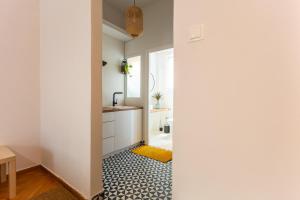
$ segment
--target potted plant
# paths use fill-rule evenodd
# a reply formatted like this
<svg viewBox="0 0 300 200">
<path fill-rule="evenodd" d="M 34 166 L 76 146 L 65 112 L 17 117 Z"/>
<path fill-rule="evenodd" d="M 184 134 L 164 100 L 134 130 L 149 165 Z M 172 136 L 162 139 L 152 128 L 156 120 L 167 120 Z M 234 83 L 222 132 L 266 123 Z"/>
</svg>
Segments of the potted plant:
<svg viewBox="0 0 300 200">
<path fill-rule="evenodd" d="M 156 105 L 154 107 L 155 109 L 159 109 L 160 107 L 160 100 L 161 100 L 163 95 L 159 92 L 155 92 L 157 93 L 153 93 L 155 94 L 152 96 L 155 100 L 156 98 Z"/>
<path fill-rule="evenodd" d="M 129 74 L 130 74 L 130 68 L 132 68 L 132 65 L 129 65 L 126 59 L 124 59 L 121 64 L 121 72 L 126 75 Z"/>
</svg>

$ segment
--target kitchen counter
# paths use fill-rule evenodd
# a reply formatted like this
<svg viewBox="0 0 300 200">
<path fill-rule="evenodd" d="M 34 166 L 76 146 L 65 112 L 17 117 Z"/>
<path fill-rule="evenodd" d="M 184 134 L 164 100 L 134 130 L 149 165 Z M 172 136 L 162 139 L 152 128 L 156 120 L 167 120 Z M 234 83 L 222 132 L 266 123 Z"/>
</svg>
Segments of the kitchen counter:
<svg viewBox="0 0 300 200">
<path fill-rule="evenodd" d="M 102 111 L 103 113 L 112 112 L 126 111 L 131 110 L 136 110 L 143 109 L 142 107 L 132 106 L 114 106 L 116 107 L 110 106 L 105 106 L 107 107 L 103 107 Z"/>
</svg>

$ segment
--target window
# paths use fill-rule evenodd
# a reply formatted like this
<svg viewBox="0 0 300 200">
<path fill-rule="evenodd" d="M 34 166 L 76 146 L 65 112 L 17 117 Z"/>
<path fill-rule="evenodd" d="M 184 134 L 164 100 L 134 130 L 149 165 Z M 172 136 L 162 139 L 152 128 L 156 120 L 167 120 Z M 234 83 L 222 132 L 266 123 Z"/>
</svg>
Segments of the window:
<svg viewBox="0 0 300 200">
<path fill-rule="evenodd" d="M 132 57 L 127 59 L 128 64 L 132 66 L 132 68 L 130 68 L 130 73 L 127 75 L 126 80 L 126 85 L 127 89 L 126 94 L 127 98 L 140 98 L 141 96 L 141 56 L 135 56 L 137 57 Z"/>
</svg>

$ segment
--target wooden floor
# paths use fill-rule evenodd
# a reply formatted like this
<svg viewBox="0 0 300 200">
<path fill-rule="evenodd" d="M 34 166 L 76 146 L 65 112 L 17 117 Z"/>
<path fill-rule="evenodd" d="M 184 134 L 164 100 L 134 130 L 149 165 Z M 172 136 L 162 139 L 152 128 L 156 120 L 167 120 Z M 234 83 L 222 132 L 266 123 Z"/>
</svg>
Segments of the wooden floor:
<svg viewBox="0 0 300 200">
<path fill-rule="evenodd" d="M 48 191 L 57 187 L 62 187 L 62 184 L 59 182 L 50 174 L 45 170 L 40 167 L 37 167 L 17 174 L 17 197 L 13 199 L 16 200 L 29 200 L 33 197 L 40 194 Z M 8 187 L 7 183 L 3 183 L 5 184 L 0 184 L 0 200 L 7 200 L 8 198 Z"/>
</svg>

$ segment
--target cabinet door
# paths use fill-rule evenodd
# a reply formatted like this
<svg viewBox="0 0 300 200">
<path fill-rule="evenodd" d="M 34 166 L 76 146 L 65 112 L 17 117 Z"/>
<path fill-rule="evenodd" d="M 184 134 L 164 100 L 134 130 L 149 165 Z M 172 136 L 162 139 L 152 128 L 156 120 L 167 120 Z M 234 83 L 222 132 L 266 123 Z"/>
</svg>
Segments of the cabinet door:
<svg viewBox="0 0 300 200">
<path fill-rule="evenodd" d="M 114 124 L 116 122 L 104 122 L 103 125 L 102 130 L 103 128 L 103 139 L 115 136 L 115 135 L 114 131 L 115 133 Z"/>
<path fill-rule="evenodd" d="M 107 113 L 103 113 L 102 116 L 102 122 L 110 122 L 115 120 L 114 117 L 114 112 L 109 112 Z"/>
<path fill-rule="evenodd" d="M 129 146 L 131 145 L 131 139 L 132 125 L 133 111 L 129 110 L 131 111 L 124 111 L 116 112 L 115 115 L 115 150 L 119 150 Z"/>
<path fill-rule="evenodd" d="M 114 150 L 114 137 L 109 137 L 111 138 L 107 138 L 103 140 L 103 155 L 105 155 L 113 152 Z"/>
<path fill-rule="evenodd" d="M 142 110 L 129 110 L 131 111 L 126 111 L 116 112 L 115 117 L 115 150 L 119 150 L 140 142 L 142 139 Z"/>
<path fill-rule="evenodd" d="M 139 110 L 134 110 L 133 115 L 134 115 L 133 118 L 133 123 L 132 125 L 133 129 L 132 134 L 132 138 L 131 136 L 132 140 L 131 141 L 132 145 L 138 143 L 142 141 L 142 111 L 141 109 Z"/>
</svg>

